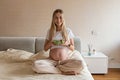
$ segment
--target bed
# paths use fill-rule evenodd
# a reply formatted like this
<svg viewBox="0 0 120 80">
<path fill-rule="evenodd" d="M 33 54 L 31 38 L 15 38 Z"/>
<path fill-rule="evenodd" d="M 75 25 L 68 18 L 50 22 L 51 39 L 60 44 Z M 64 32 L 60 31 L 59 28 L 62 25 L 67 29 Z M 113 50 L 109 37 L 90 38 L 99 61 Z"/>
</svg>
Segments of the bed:
<svg viewBox="0 0 120 80">
<path fill-rule="evenodd" d="M 84 68 L 79 75 L 70 75 L 54 74 L 38 74 L 33 71 L 31 67 L 31 65 L 28 61 L 18 62 L 7 62 L 3 59 L 0 59 L 0 80 L 94 80 L 86 65 L 86 64 L 81 54 L 78 55 L 80 55 L 85 66 L 84 67 Z M 5 51 L 10 48 L 22 50 L 27 51 L 32 53 L 36 53 L 43 49 L 44 42 L 44 38 L 42 37 L 0 37 L 0 51 Z M 80 39 L 79 37 L 75 37 L 74 39 L 75 43 L 75 49 L 80 52 L 81 50 L 81 46 Z"/>
</svg>

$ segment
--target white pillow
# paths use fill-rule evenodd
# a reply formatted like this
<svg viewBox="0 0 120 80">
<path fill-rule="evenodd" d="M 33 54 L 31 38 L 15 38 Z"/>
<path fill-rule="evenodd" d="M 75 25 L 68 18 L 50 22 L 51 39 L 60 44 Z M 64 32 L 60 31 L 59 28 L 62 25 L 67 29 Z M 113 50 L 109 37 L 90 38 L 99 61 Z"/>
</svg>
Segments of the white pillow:
<svg viewBox="0 0 120 80">
<path fill-rule="evenodd" d="M 5 52 L 7 51 L 0 51 L 0 59 L 4 59 L 5 56 Z"/>
<path fill-rule="evenodd" d="M 8 50 L 4 52 L 4 56 L 6 61 L 9 61 L 12 62 L 10 61 L 15 62 L 22 61 L 26 61 L 30 60 L 30 58 L 34 53 L 29 52 L 22 50 L 15 49 L 9 48 L 11 49 L 6 49 Z"/>
<path fill-rule="evenodd" d="M 35 61 L 36 60 L 43 59 L 47 59 L 49 56 L 49 51 L 46 51 L 42 50 L 38 52 L 30 57 L 30 60 Z"/>
</svg>

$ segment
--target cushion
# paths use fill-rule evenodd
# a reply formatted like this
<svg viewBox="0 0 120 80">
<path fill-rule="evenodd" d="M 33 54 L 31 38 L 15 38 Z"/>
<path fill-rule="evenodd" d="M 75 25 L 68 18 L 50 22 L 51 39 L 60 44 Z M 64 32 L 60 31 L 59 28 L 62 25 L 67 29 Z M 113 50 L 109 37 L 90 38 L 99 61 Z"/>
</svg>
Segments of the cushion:
<svg viewBox="0 0 120 80">
<path fill-rule="evenodd" d="M 38 52 L 30 57 L 30 60 L 35 61 L 36 60 L 43 59 L 47 59 L 49 56 L 49 50 L 47 51 L 42 50 Z"/>
<path fill-rule="evenodd" d="M 0 59 L 4 59 L 5 55 L 5 51 L 0 51 Z"/>
<path fill-rule="evenodd" d="M 4 59 L 9 62 L 16 62 L 21 61 L 19 62 L 23 61 L 27 61 L 31 59 L 30 58 L 33 54 L 33 53 L 22 50 L 15 49 L 9 48 L 11 49 L 7 49 L 7 51 L 2 51 L 4 52 L 0 55 L 2 55 L 2 59 Z"/>
</svg>

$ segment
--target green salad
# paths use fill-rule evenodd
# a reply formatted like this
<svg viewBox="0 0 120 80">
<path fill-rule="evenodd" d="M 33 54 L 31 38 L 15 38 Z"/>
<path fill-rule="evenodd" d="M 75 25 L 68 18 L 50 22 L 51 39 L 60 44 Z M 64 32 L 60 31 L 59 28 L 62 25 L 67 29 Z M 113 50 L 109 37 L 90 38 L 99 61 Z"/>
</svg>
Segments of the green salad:
<svg viewBox="0 0 120 80">
<path fill-rule="evenodd" d="M 53 40 L 53 44 L 58 45 L 60 45 L 64 43 L 64 40 Z"/>
</svg>

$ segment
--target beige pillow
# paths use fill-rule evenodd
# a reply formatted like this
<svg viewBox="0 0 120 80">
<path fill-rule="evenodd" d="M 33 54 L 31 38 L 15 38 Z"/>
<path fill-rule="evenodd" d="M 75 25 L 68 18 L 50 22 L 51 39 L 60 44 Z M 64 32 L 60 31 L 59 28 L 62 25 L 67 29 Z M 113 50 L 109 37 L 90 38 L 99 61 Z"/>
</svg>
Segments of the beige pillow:
<svg viewBox="0 0 120 80">
<path fill-rule="evenodd" d="M 43 59 L 47 59 L 49 56 L 49 51 L 46 51 L 42 50 L 38 52 L 30 57 L 30 60 L 35 61 L 36 60 Z"/>
<path fill-rule="evenodd" d="M 0 59 L 2 59 L 2 61 L 5 57 L 5 52 L 7 51 L 0 51 Z"/>
<path fill-rule="evenodd" d="M 15 62 L 21 61 L 19 62 L 23 61 L 27 61 L 31 59 L 30 58 L 34 53 L 29 52 L 27 51 L 16 49 L 9 48 L 11 49 L 6 49 L 8 50 L 4 52 L 4 57 L 6 61 Z"/>
</svg>

